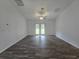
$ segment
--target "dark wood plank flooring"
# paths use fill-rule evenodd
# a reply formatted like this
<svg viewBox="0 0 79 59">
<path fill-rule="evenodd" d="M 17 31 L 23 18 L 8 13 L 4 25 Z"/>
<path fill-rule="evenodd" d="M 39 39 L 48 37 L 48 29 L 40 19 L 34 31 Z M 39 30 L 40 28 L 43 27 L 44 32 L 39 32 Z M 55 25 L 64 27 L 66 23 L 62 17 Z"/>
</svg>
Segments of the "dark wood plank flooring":
<svg viewBox="0 0 79 59">
<path fill-rule="evenodd" d="M 31 35 L 28 36 L 14 45 L 7 49 L 7 50 L 0 54 L 0 59 L 79 59 L 79 49 L 74 47 L 66 42 L 65 42 L 62 40 L 53 35 L 45 36 L 29 36 Z"/>
</svg>

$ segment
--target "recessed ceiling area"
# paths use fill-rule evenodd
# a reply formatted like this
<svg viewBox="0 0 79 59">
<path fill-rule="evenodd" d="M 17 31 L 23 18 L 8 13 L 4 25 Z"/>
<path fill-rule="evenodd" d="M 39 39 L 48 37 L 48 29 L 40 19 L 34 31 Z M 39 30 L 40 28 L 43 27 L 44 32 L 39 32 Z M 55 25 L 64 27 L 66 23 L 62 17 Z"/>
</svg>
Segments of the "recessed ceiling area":
<svg viewBox="0 0 79 59">
<path fill-rule="evenodd" d="M 9 1 L 15 5 L 13 6 L 17 6 L 16 7 L 21 14 L 27 19 L 32 20 L 33 19 L 37 19 L 35 15 L 35 11 L 36 13 L 38 9 L 39 10 L 41 8 L 46 8 L 48 13 L 47 19 L 56 19 L 56 17 L 62 13 L 74 0 L 22 0 L 24 4 L 24 6 L 18 6 L 15 2 L 14 0 Z"/>
</svg>

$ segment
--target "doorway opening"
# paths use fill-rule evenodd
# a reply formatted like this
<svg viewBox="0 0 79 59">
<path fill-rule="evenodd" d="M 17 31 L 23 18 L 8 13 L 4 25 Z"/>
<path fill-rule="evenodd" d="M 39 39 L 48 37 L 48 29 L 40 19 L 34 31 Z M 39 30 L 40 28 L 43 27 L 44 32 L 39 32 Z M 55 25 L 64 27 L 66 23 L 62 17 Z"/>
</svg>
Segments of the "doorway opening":
<svg viewBox="0 0 79 59">
<path fill-rule="evenodd" d="M 35 24 L 35 34 L 38 35 L 45 35 L 45 24 Z"/>
</svg>

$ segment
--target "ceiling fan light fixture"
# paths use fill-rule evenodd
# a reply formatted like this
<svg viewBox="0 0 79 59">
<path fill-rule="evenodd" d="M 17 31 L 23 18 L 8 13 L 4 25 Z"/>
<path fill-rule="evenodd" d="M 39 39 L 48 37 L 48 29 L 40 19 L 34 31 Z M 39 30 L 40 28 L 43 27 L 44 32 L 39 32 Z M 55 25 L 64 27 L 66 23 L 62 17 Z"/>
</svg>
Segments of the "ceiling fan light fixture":
<svg viewBox="0 0 79 59">
<path fill-rule="evenodd" d="M 41 8 L 40 10 L 36 12 L 36 16 L 41 20 L 44 20 L 48 14 L 46 9 L 45 8 Z"/>
<path fill-rule="evenodd" d="M 43 20 L 45 18 L 41 16 L 40 19 L 41 20 Z"/>
</svg>

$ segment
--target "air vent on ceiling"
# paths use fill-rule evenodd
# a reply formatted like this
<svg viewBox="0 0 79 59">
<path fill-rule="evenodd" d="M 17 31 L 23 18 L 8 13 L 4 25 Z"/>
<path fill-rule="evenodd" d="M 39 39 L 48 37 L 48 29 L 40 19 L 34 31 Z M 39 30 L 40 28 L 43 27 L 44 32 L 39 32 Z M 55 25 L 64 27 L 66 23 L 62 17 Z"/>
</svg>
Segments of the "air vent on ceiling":
<svg viewBox="0 0 79 59">
<path fill-rule="evenodd" d="M 24 4 L 22 0 L 14 0 L 17 4 L 19 6 L 24 6 Z"/>
</svg>

